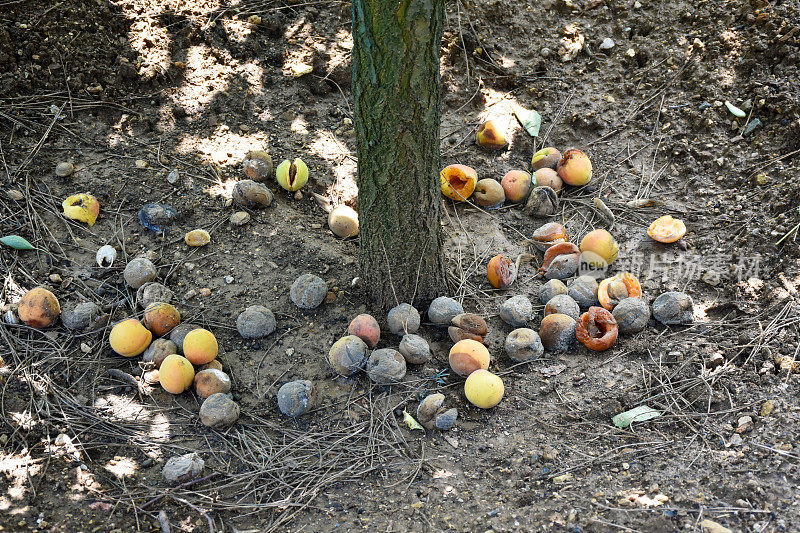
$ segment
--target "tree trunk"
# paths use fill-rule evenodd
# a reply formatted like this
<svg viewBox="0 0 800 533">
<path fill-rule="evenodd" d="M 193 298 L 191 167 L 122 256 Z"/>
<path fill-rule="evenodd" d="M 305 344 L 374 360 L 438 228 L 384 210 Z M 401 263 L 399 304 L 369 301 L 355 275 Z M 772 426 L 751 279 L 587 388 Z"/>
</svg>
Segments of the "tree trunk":
<svg viewBox="0 0 800 533">
<path fill-rule="evenodd" d="M 444 293 L 445 283 L 442 250 L 439 135 L 441 108 L 439 61 L 445 0 L 353 0 L 353 79 L 354 119 L 358 157 L 358 206 L 360 229 L 359 259 L 362 279 L 374 303 L 385 309 L 403 302 L 415 304 L 428 301 Z"/>
</svg>

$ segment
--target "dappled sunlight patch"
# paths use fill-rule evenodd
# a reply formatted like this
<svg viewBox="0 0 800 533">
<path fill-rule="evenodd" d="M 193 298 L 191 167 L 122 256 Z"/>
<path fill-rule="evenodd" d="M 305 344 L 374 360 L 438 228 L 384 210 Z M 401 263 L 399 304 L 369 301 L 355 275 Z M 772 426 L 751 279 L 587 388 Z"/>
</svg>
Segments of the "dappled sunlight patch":
<svg viewBox="0 0 800 533">
<path fill-rule="evenodd" d="M 237 165 L 241 163 L 248 152 L 252 150 L 260 150 L 269 144 L 266 134 L 262 132 L 245 135 L 234 133 L 225 125 L 219 125 L 209 139 L 193 135 L 187 135 L 182 138 L 176 149 L 178 153 L 191 155 L 199 157 L 208 163 L 219 165 Z"/>
<path fill-rule="evenodd" d="M 197 44 L 188 49 L 186 56 L 184 75 L 185 83 L 175 92 L 174 99 L 189 112 L 198 113 L 217 95 L 228 88 L 232 67 L 220 64 L 210 47 L 205 44 Z"/>
<path fill-rule="evenodd" d="M 151 78 L 158 74 L 166 73 L 170 66 L 170 55 L 169 51 L 171 39 L 166 28 L 160 25 L 152 24 L 148 19 L 140 19 L 133 23 L 127 35 L 131 48 L 141 57 L 135 66 L 140 76 Z M 141 58 L 148 58 L 144 62 Z"/>
<path fill-rule="evenodd" d="M 39 474 L 42 468 L 41 459 L 34 461 L 29 456 L 5 454 L 0 454 L 0 478 L 4 480 L 7 488 L 4 493 L 0 493 L 0 512 L 15 515 L 27 512 L 28 506 L 20 507 L 19 502 L 25 499 L 30 490 L 26 485 L 29 477 L 33 477 Z"/>
<path fill-rule="evenodd" d="M 318 129 L 315 133 L 316 138 L 309 144 L 309 150 L 319 157 L 329 162 L 334 182 L 328 191 L 334 203 L 352 203 L 356 198 L 358 193 L 356 181 L 357 164 L 354 155 L 345 144 L 338 139 L 332 132 Z"/>
<path fill-rule="evenodd" d="M 507 141 L 511 144 L 513 137 L 521 128 L 514 115 L 514 110 L 520 106 L 518 100 L 511 94 L 489 88 L 482 90 L 485 102 L 484 108 L 479 117 L 481 122 L 491 120 L 505 133 Z"/>
<path fill-rule="evenodd" d="M 225 180 L 219 179 L 204 191 L 213 198 L 218 198 L 220 197 L 228 199 L 232 198 L 233 190 L 238 180 L 232 179 L 227 179 Z"/>
<path fill-rule="evenodd" d="M 108 461 L 104 468 L 113 474 L 118 478 L 121 478 L 133 476 L 136 472 L 138 465 L 132 458 L 119 456 L 115 456 L 114 458 Z"/>
<path fill-rule="evenodd" d="M 292 122 L 290 127 L 293 132 L 304 136 L 309 134 L 308 123 L 302 115 L 298 115 Z"/>
</svg>

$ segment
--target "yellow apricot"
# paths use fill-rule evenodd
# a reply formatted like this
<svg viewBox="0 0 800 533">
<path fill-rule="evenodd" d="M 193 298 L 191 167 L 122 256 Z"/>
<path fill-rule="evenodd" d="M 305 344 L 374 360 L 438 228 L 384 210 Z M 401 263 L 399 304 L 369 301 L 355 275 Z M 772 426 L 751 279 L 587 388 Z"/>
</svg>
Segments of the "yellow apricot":
<svg viewBox="0 0 800 533">
<path fill-rule="evenodd" d="M 487 369 L 490 361 L 490 355 L 488 349 L 481 343 L 472 339 L 465 339 L 456 343 L 451 349 L 449 353 L 449 363 L 454 372 L 462 376 L 467 376 L 479 369 Z"/>
<path fill-rule="evenodd" d="M 194 369 L 190 361 L 186 358 L 177 354 L 171 354 L 165 358 L 159 370 L 159 381 L 162 387 L 168 392 L 175 394 L 180 394 L 191 387 L 193 383 L 195 375 Z"/>
<path fill-rule="evenodd" d="M 478 181 L 476 171 L 472 168 L 465 165 L 455 164 L 445 167 L 440 174 L 441 190 L 443 195 L 455 201 L 464 201 L 472 195 Z"/>
<path fill-rule="evenodd" d="M 464 386 L 465 395 L 472 404 L 483 409 L 488 409 L 497 405 L 501 400 L 504 394 L 504 386 L 501 378 L 485 369 L 480 369 L 475 371 L 467 377 Z"/>
<path fill-rule="evenodd" d="M 109 341 L 112 349 L 121 356 L 130 357 L 141 354 L 150 345 L 152 338 L 152 333 L 137 320 L 133 318 L 130 318 L 117 323 L 112 329 L 109 336 Z"/>
<path fill-rule="evenodd" d="M 183 351 L 186 358 L 192 363 L 198 365 L 202 365 L 208 363 L 214 359 L 218 352 L 218 344 L 214 335 L 206 329 L 199 328 L 193 330 L 186 335 L 183 342 Z"/>
</svg>

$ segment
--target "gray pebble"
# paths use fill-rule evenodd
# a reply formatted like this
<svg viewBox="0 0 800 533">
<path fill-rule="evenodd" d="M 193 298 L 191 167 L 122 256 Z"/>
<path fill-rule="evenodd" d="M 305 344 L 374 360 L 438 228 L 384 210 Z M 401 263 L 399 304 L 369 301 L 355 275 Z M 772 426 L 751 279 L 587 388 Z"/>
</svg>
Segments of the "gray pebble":
<svg viewBox="0 0 800 533">
<path fill-rule="evenodd" d="M 318 276 L 308 273 L 304 273 L 295 280 L 290 289 L 290 297 L 293 303 L 302 309 L 313 309 L 319 306 L 324 300 L 327 294 L 328 290 L 327 286 L 324 280 Z"/>
<path fill-rule="evenodd" d="M 75 166 L 70 162 L 61 162 L 56 165 L 55 172 L 56 176 L 61 177 L 67 177 L 71 175 L 75 172 Z"/>
<path fill-rule="evenodd" d="M 277 395 L 278 406 L 281 412 L 286 415 L 292 417 L 298 417 L 306 413 L 313 407 L 315 396 L 315 389 L 312 382 L 308 380 L 299 380 L 286 383 L 279 388 Z"/>
<path fill-rule="evenodd" d="M 517 295 L 505 301 L 501 306 L 499 310 L 499 316 L 505 323 L 513 327 L 521 327 L 526 325 L 530 319 L 533 313 L 533 307 L 531 301 L 525 296 L 521 295 Z"/>
<path fill-rule="evenodd" d="M 275 331 L 276 327 L 276 320 L 274 315 L 271 310 L 263 306 L 255 305 L 247 308 L 237 317 L 236 324 L 237 330 L 242 337 L 248 339 L 256 339 L 266 337 Z"/>
</svg>

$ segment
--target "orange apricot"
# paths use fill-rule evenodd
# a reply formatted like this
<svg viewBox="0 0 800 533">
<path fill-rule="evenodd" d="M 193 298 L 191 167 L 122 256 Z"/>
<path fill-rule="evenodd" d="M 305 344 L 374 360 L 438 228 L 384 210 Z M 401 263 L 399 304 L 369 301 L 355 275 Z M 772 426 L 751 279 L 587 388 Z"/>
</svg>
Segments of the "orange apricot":
<svg viewBox="0 0 800 533">
<path fill-rule="evenodd" d="M 676 241 L 683 237 L 686 232 L 686 226 L 682 220 L 673 218 L 671 215 L 664 215 L 653 222 L 648 229 L 648 235 L 655 240 L 662 243 L 671 243 Z"/>
<path fill-rule="evenodd" d="M 466 339 L 458 342 L 452 347 L 449 353 L 449 363 L 454 372 L 461 376 L 467 376 L 476 370 L 481 369 L 488 369 L 490 358 L 488 350 L 484 345 L 477 341 L 470 339 Z"/>
<path fill-rule="evenodd" d="M 55 295 L 50 291 L 43 287 L 37 287 L 25 293 L 18 303 L 18 308 L 17 312 L 19 317 L 26 325 L 36 328 L 44 328 L 53 324 L 61 314 L 61 310 L 59 302 Z"/>
<path fill-rule="evenodd" d="M 152 338 L 152 333 L 137 320 L 133 318 L 129 318 L 118 323 L 113 327 L 109 335 L 109 342 L 113 350 L 120 355 L 127 357 L 131 357 L 141 354 L 150 345 Z"/>
<path fill-rule="evenodd" d="M 540 168 L 534 172 L 534 180 L 535 186 L 547 186 L 553 189 L 556 193 L 560 192 L 563 187 L 563 181 L 558 175 L 556 171 L 551 168 Z"/>
<path fill-rule="evenodd" d="M 567 184 L 575 186 L 581 186 L 586 184 L 591 180 L 592 172 L 592 164 L 588 157 L 582 151 L 575 149 L 569 149 L 563 153 L 562 157 L 557 164 L 557 171 L 560 178 Z"/>
<path fill-rule="evenodd" d="M 218 343 L 214 335 L 209 331 L 202 328 L 191 330 L 183 340 L 183 351 L 186 358 L 192 363 L 198 365 L 202 365 L 211 361 L 217 356 L 218 350 Z"/>
<path fill-rule="evenodd" d="M 144 325 L 153 332 L 154 335 L 160 337 L 170 332 L 173 328 L 179 324 L 181 319 L 180 314 L 176 308 L 169 303 L 159 302 L 153 302 L 147 306 L 144 312 L 143 321 Z"/>
<path fill-rule="evenodd" d="M 177 354 L 171 354 L 165 358 L 158 372 L 160 385 L 168 392 L 174 394 L 180 394 L 191 387 L 194 381 L 195 373 L 194 369 L 190 361 L 186 358 Z"/>
<path fill-rule="evenodd" d="M 588 348 L 597 351 L 603 351 L 611 347 L 616 341 L 618 334 L 618 328 L 616 320 L 608 310 L 601 307 L 591 306 L 589 310 L 581 315 L 577 321 L 576 330 L 576 338 Z"/>
<path fill-rule="evenodd" d="M 617 258 L 619 247 L 611 234 L 606 229 L 597 229 L 588 233 L 582 240 L 580 246 L 580 250 L 583 255 L 583 260 L 587 261 L 593 268 L 603 268 L 614 262 Z"/>
<path fill-rule="evenodd" d="M 492 258 L 489 262 L 487 268 L 487 276 L 489 281 L 495 288 L 504 289 L 511 285 L 517 277 L 517 268 L 514 262 L 501 254 Z"/>
<path fill-rule="evenodd" d="M 598 299 L 603 308 L 613 312 L 614 307 L 624 298 L 640 298 L 642 294 L 641 286 L 637 278 L 632 273 L 624 272 L 601 281 L 598 287 Z"/>
<path fill-rule="evenodd" d="M 376 319 L 368 314 L 360 314 L 353 319 L 349 325 L 348 330 L 348 335 L 355 335 L 365 342 L 370 349 L 374 348 L 380 339 L 380 328 Z"/>
<path fill-rule="evenodd" d="M 499 150 L 505 148 L 506 144 L 507 144 L 505 135 L 493 120 L 487 120 L 478 127 L 476 135 L 476 141 L 479 146 L 483 148 Z"/>
<path fill-rule="evenodd" d="M 532 157 L 532 168 L 535 172 L 543 168 L 547 168 L 555 170 L 559 161 L 561 158 L 561 152 L 555 148 L 551 147 L 546 147 L 536 152 Z"/>
<path fill-rule="evenodd" d="M 501 184 L 504 190 L 506 199 L 513 203 L 517 203 L 525 201 L 530 193 L 532 186 L 532 181 L 531 176 L 528 172 L 521 170 L 512 170 L 505 174 L 501 181 Z"/>
<path fill-rule="evenodd" d="M 472 168 L 465 165 L 455 164 L 445 167 L 440 174 L 441 190 L 443 195 L 455 201 L 465 201 L 474 191 L 478 180 L 476 171 Z"/>
</svg>

